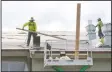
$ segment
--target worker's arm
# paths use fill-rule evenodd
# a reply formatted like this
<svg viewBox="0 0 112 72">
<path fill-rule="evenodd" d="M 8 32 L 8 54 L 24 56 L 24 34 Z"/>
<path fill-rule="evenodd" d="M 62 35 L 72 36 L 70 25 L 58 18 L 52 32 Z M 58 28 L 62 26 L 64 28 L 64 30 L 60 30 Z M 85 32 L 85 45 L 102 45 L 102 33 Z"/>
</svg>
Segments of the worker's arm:
<svg viewBox="0 0 112 72">
<path fill-rule="evenodd" d="M 28 22 L 24 24 L 22 29 L 25 29 L 23 28 L 29 24 L 30 23 Z"/>
<path fill-rule="evenodd" d="M 97 27 L 99 25 L 94 26 Z"/>
<path fill-rule="evenodd" d="M 100 23 L 99 21 L 98 24 L 94 27 L 97 27 Z"/>
<path fill-rule="evenodd" d="M 102 27 L 103 25 L 102 21 L 99 21 L 97 25 L 96 24 L 96 28 L 98 26 Z"/>
<path fill-rule="evenodd" d="M 35 22 L 34 23 L 35 27 L 35 31 L 37 31 L 37 26 Z"/>
</svg>

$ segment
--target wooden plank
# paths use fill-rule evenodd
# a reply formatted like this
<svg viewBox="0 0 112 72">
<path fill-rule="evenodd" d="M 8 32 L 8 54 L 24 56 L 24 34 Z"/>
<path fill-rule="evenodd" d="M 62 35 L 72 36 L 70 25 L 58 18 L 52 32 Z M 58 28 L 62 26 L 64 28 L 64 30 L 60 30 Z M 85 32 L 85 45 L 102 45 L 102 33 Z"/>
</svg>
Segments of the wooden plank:
<svg viewBox="0 0 112 72">
<path fill-rule="evenodd" d="M 43 33 L 31 31 L 19 28 L 16 28 L 16 29 L 25 31 L 30 32 L 36 33 L 47 36 L 59 39 L 64 40 L 68 40 L 60 37 L 50 35 Z"/>
<path fill-rule="evenodd" d="M 75 58 L 78 58 L 78 53 L 79 55 L 78 49 L 79 51 L 79 46 L 80 34 L 80 14 L 81 4 L 79 2 L 77 5 L 77 12 L 76 25 L 76 40 L 75 44 L 76 42 L 75 47 Z M 76 52 L 76 50 L 77 50 L 77 51 Z"/>
</svg>

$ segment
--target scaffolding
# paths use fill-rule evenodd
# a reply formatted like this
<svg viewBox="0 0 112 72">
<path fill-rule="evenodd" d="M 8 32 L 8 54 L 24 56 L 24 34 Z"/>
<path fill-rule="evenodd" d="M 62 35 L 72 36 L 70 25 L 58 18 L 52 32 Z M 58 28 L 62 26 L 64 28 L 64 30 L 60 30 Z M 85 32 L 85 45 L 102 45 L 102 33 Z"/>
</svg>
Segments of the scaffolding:
<svg viewBox="0 0 112 72">
<path fill-rule="evenodd" d="M 77 59 L 75 59 L 74 54 L 73 52 L 72 54 L 66 53 L 67 52 L 66 49 L 68 44 L 67 43 L 67 39 L 66 41 L 60 40 L 57 41 L 58 40 L 46 40 L 44 50 L 44 67 L 47 66 L 66 66 L 81 65 L 93 65 L 92 51 L 91 50 L 89 54 L 89 47 L 87 48 L 86 49 L 85 53 L 81 53 L 82 52 L 84 52 L 80 50 L 77 52 L 81 52 L 79 53 L 79 58 Z M 64 52 L 67 54 L 65 55 L 69 58 L 63 59 L 60 58 L 60 53 L 56 53 L 55 51 L 62 52 Z M 61 46 L 58 44 L 56 44 L 55 41 L 56 42 L 59 43 L 57 42 L 61 42 L 64 44 L 60 44 L 62 45 L 64 45 L 60 47 L 62 48 L 60 48 L 57 47 L 56 49 L 56 46 Z M 87 42 L 84 43 L 87 45 L 89 45 L 89 43 Z M 55 44 L 53 44 L 53 43 L 55 43 Z"/>
</svg>

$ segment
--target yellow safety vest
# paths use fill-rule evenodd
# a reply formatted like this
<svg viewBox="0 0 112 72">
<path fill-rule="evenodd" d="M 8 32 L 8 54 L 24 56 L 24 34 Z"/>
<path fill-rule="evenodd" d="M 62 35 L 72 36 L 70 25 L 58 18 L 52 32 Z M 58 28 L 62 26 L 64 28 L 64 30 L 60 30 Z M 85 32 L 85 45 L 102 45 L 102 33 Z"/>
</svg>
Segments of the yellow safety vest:
<svg viewBox="0 0 112 72">
<path fill-rule="evenodd" d="M 98 30 L 100 30 L 101 29 L 103 25 L 102 21 L 98 21 L 97 27 L 98 25 Z"/>
<path fill-rule="evenodd" d="M 24 24 L 23 27 L 24 28 L 26 26 L 28 26 L 30 31 L 35 31 L 36 33 L 37 27 L 35 22 L 28 22 Z"/>
</svg>

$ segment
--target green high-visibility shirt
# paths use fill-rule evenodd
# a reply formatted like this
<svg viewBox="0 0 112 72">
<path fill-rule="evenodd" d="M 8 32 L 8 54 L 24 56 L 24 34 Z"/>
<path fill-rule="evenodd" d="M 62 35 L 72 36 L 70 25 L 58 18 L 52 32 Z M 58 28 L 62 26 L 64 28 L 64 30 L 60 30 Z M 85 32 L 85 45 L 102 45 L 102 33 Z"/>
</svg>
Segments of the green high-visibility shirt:
<svg viewBox="0 0 112 72">
<path fill-rule="evenodd" d="M 37 28 L 36 23 L 34 22 L 28 22 L 24 24 L 23 27 L 24 28 L 26 26 L 28 26 L 30 31 L 32 31 L 36 32 Z"/>
<path fill-rule="evenodd" d="M 101 29 L 103 25 L 102 21 L 98 21 L 97 27 L 98 25 L 98 30 L 100 30 Z"/>
</svg>

